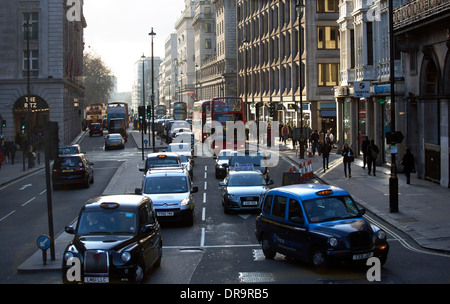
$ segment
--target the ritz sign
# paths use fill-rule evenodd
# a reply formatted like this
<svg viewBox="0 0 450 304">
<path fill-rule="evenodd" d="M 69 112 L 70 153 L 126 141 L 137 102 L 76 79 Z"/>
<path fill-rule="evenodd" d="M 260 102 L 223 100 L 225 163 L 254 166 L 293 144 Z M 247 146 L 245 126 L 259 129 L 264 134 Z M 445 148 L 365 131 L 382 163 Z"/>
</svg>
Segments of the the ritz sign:
<svg viewBox="0 0 450 304">
<path fill-rule="evenodd" d="M 82 5 L 82 0 L 67 0 L 66 4 L 69 8 L 66 14 L 67 20 L 71 22 L 76 21 L 81 21 L 82 11 L 81 9 Z"/>
</svg>

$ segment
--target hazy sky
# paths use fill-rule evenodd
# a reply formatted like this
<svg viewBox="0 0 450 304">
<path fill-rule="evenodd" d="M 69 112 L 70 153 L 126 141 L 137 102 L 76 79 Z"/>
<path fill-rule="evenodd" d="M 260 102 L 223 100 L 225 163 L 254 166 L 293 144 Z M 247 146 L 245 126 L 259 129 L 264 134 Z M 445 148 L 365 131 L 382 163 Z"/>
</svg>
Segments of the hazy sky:
<svg viewBox="0 0 450 304">
<path fill-rule="evenodd" d="M 134 64 L 142 55 L 151 56 L 151 38 L 148 34 L 153 26 L 154 33 L 154 56 L 164 58 L 164 44 L 167 37 L 175 31 L 175 23 L 180 16 L 185 6 L 184 0 L 84 0 L 83 10 L 87 25 L 84 33 L 85 43 L 85 51 L 93 50 L 96 54 L 100 55 L 105 64 L 109 66 L 118 80 L 118 92 L 131 91 L 134 77 Z"/>
</svg>

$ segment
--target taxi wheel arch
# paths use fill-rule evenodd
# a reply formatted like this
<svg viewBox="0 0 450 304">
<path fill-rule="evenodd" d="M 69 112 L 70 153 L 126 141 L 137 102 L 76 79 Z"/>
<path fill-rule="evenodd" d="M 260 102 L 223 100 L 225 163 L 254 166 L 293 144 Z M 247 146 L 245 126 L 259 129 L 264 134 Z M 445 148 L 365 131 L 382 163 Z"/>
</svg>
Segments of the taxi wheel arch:
<svg viewBox="0 0 450 304">
<path fill-rule="evenodd" d="M 276 251 L 270 239 L 267 235 L 263 234 L 261 238 L 261 242 L 263 254 L 264 254 L 265 258 L 269 259 L 273 259 L 275 257 L 276 253 Z"/>
</svg>

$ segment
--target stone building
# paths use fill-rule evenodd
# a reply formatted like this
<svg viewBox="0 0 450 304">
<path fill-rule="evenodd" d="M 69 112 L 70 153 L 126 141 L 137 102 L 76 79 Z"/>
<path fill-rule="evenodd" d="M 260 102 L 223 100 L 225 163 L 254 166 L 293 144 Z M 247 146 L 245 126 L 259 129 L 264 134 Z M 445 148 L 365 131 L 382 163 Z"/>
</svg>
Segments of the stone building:
<svg viewBox="0 0 450 304">
<path fill-rule="evenodd" d="M 450 81 L 450 0 L 413 0 L 403 4 L 394 10 L 394 33 L 398 43 L 399 49 L 402 53 L 405 84 L 405 105 L 401 110 L 406 118 L 403 122 L 403 128 L 405 136 L 404 145 L 410 148 L 415 158 L 418 177 L 440 183 L 444 187 L 450 187 L 449 135 L 450 127 L 449 123 Z"/>
<path fill-rule="evenodd" d="M 20 0 L 3 0 L 0 10 L 0 114 L 6 122 L 6 126 L 2 131 L 4 136 L 10 138 L 25 139 L 29 137 L 35 149 L 39 148 L 39 139 L 42 133 L 45 119 L 58 122 L 60 144 L 69 144 L 80 133 L 81 129 L 84 90 L 83 85 L 83 31 L 86 26 L 85 20 L 82 14 L 82 1 L 77 2 L 76 6 L 66 6 L 59 0 L 24 1 Z M 22 125 L 27 125 L 23 131 Z"/>
</svg>

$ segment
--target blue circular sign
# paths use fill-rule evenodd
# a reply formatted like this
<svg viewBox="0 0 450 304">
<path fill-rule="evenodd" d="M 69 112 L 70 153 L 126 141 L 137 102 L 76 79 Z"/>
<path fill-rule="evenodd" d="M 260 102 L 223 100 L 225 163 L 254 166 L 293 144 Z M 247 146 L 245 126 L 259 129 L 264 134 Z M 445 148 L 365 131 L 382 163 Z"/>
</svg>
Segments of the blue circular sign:
<svg viewBox="0 0 450 304">
<path fill-rule="evenodd" d="M 49 248 L 50 246 L 50 237 L 46 235 L 42 235 L 38 237 L 37 241 L 37 245 L 41 250 L 45 250 Z"/>
</svg>

